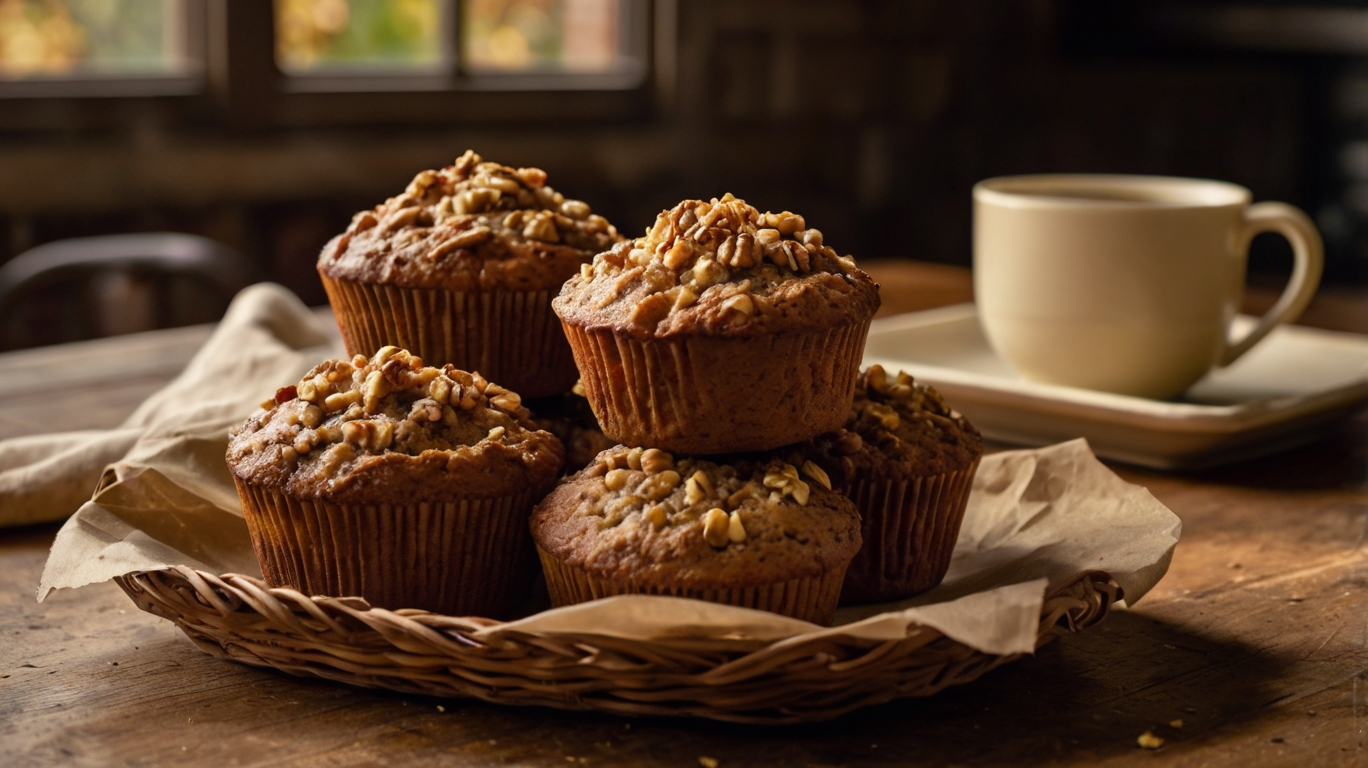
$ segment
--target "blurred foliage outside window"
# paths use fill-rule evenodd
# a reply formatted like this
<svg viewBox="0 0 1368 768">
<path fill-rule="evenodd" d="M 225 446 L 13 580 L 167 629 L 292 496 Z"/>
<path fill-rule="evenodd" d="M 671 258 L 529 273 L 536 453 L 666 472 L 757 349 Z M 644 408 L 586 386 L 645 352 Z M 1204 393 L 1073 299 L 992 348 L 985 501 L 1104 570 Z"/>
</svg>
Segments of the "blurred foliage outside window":
<svg viewBox="0 0 1368 768">
<path fill-rule="evenodd" d="M 0 0 L 0 79 L 52 76 L 130 76 L 178 73 L 184 65 L 187 33 L 184 22 L 184 4 L 179 0 Z"/>
<path fill-rule="evenodd" d="M 462 4 L 461 53 L 463 66 L 473 70 L 517 71 L 560 70 L 572 72 L 605 71 L 615 64 L 618 54 L 619 0 L 468 0 Z"/>
<path fill-rule="evenodd" d="M 445 59 L 441 33 L 446 3 L 441 0 L 275 0 L 276 62 L 284 69 L 296 72 L 337 66 L 428 67 L 442 63 Z"/>
<path fill-rule="evenodd" d="M 443 15 L 454 13 L 457 0 L 275 0 L 277 62 L 295 74 L 335 67 L 428 67 L 450 61 L 443 47 Z M 465 0 L 459 2 L 459 57 L 464 67 L 475 72 L 606 71 L 615 64 L 618 54 L 619 0 Z"/>
<path fill-rule="evenodd" d="M 444 20 L 458 13 L 459 57 L 463 69 L 477 73 L 557 72 L 578 73 L 602 72 L 612 69 L 619 57 L 620 0 L 275 0 L 276 60 L 285 71 L 296 74 L 333 69 L 428 69 L 451 62 L 452 41 L 447 41 Z M 181 73 L 185 65 L 188 34 L 184 0 L 0 0 L 0 79 L 43 77 L 156 75 Z"/>
</svg>

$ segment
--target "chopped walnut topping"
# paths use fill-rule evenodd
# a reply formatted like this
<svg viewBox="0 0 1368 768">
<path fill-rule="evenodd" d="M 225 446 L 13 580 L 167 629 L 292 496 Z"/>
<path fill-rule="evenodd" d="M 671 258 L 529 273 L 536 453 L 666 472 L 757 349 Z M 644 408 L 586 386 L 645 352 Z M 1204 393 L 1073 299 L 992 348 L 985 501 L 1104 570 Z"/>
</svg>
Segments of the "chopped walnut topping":
<svg viewBox="0 0 1368 768">
<path fill-rule="evenodd" d="M 859 433 L 844 428 L 839 430 L 835 439 L 835 448 L 837 453 L 844 456 L 849 456 L 859 453 L 863 448 L 864 443 L 863 439 Z"/>
<path fill-rule="evenodd" d="M 734 511 L 728 515 L 728 524 L 727 533 L 729 541 L 736 544 L 744 543 L 748 537 L 738 512 Z"/>
<path fill-rule="evenodd" d="M 754 313 L 754 305 L 751 297 L 744 294 L 739 294 L 726 299 L 723 303 L 723 307 L 729 310 L 738 312 L 742 314 L 749 315 Z"/>
<path fill-rule="evenodd" d="M 583 471 L 591 477 L 601 477 L 605 488 L 614 495 L 604 503 L 602 526 L 615 526 L 636 519 L 657 529 L 675 525 L 702 525 L 707 543 L 716 548 L 745 544 L 749 536 L 739 510 L 752 500 L 778 502 L 789 496 L 798 504 L 806 504 L 810 491 L 792 464 L 776 459 L 757 465 L 746 463 L 736 465 L 718 464 L 704 459 L 676 458 L 658 449 L 629 449 L 619 446 L 603 452 Z"/>
<path fill-rule="evenodd" d="M 718 548 L 726 547 L 730 540 L 728 535 L 729 517 L 727 513 L 720 508 L 712 508 L 703 516 L 704 536 L 709 545 Z"/>
<path fill-rule="evenodd" d="M 355 215 L 346 234 L 353 235 L 378 226 L 380 232 L 391 232 L 409 226 L 449 228 L 450 236 L 425 254 L 435 260 L 455 250 L 475 246 L 498 235 L 551 243 L 564 243 L 591 251 L 618 239 L 616 229 L 602 217 L 594 214 L 585 202 L 568 198 L 546 185 L 547 174 L 538 168 L 516 168 L 486 161 L 469 149 L 451 165 L 439 170 L 425 170 L 417 174 L 404 192 L 372 210 Z M 346 243 L 332 255 L 340 258 Z"/>
<path fill-rule="evenodd" d="M 674 492 L 680 483 L 681 479 L 679 474 L 673 470 L 666 470 L 657 474 L 649 475 L 638 487 L 638 493 L 648 500 L 657 501 Z M 619 472 L 623 470 L 613 470 Z"/>
<path fill-rule="evenodd" d="M 670 454 L 658 449 L 650 448 L 640 454 L 640 467 L 649 474 L 662 472 L 673 469 L 674 463 L 673 458 Z M 678 477 L 678 473 L 674 474 Z"/>
<path fill-rule="evenodd" d="M 859 409 L 875 419 L 885 428 L 889 430 L 896 430 L 900 425 L 901 419 L 896 410 L 885 404 L 873 401 L 866 401 L 859 404 Z"/>
<path fill-rule="evenodd" d="M 857 376 L 855 394 L 847 420 L 841 429 L 812 438 L 784 455 L 789 461 L 802 467 L 802 473 L 818 484 L 846 491 L 857 477 L 884 476 L 912 477 L 958 470 L 971 465 L 982 453 L 982 439 L 977 429 L 960 414 L 949 407 L 933 387 L 915 382 L 912 376 L 901 370 L 894 375 L 874 364 Z"/>
<path fill-rule="evenodd" d="M 620 490 L 625 487 L 630 476 L 630 470 L 622 469 L 612 469 L 605 474 L 604 481 L 605 485 L 608 489 L 613 491 Z"/>
<path fill-rule="evenodd" d="M 820 485 L 829 490 L 833 489 L 828 473 L 819 466 L 810 460 L 804 460 L 800 469 L 802 473 L 809 476 Z"/>
<path fill-rule="evenodd" d="M 763 478 L 763 484 L 779 496 L 790 495 L 801 505 L 806 503 L 810 493 L 809 486 L 800 479 L 798 470 L 791 464 L 786 462 L 777 462 L 777 465 L 772 465 Z"/>
<path fill-rule="evenodd" d="M 848 427 L 862 423 L 876 423 L 890 431 L 898 430 L 903 420 L 910 417 L 933 418 L 945 418 L 959 422 L 963 421 L 962 415 L 950 408 L 935 388 L 915 382 L 912 376 L 901 370 L 892 378 L 883 367 L 876 364 L 863 371 L 856 383 L 855 404 Z M 848 452 L 853 454 L 861 448 L 857 442 Z M 852 437 L 844 439 L 858 441 L 859 435 L 851 432 Z"/>
<path fill-rule="evenodd" d="M 439 369 L 424 366 L 421 359 L 398 347 L 386 346 L 369 359 L 364 356 L 322 363 L 304 376 L 298 384 L 278 390 L 276 397 L 262 404 L 266 411 L 248 420 L 239 431 L 260 436 L 277 445 L 279 459 L 289 464 L 308 463 L 324 475 L 337 475 L 347 464 L 364 456 L 396 452 L 414 456 L 429 450 L 452 450 L 485 442 L 519 442 L 534 426 L 517 393 L 449 365 Z M 236 454 L 261 453 L 266 447 L 260 438 L 235 440 L 230 450 Z"/>
<path fill-rule="evenodd" d="M 692 505 L 696 504 L 705 499 L 708 495 L 699 479 L 701 477 L 706 478 L 706 474 L 700 471 L 689 478 L 686 485 L 685 498 L 686 504 Z"/>
<path fill-rule="evenodd" d="M 578 280 L 615 279 L 622 285 L 638 277 L 649 283 L 649 295 L 633 310 L 633 322 L 649 326 L 671 312 L 685 310 L 706 296 L 716 294 L 724 310 L 743 318 L 759 313 L 760 290 L 815 271 L 848 274 L 856 271 L 855 262 L 825 245 L 820 230 L 808 228 L 803 216 L 789 212 L 764 213 L 729 194 L 709 201 L 687 200 L 660 214 L 643 237 L 621 243 L 595 257 L 592 267 L 582 267 Z"/>
</svg>

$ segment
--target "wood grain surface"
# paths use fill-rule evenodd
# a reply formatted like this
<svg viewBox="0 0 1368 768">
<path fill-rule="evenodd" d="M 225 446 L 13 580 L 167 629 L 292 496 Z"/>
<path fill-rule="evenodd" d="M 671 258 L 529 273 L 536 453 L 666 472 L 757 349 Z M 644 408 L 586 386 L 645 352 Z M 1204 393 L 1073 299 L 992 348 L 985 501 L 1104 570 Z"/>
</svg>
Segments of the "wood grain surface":
<svg viewBox="0 0 1368 768">
<path fill-rule="evenodd" d="M 1368 415 L 1361 414 L 1337 426 L 1315 443 L 1269 457 L 1202 473 L 1168 474 L 1112 465 L 1127 480 L 1147 487 L 1184 520 L 1184 532 L 1168 576 L 1133 610 L 1113 613 L 1102 625 L 931 699 L 890 703 L 815 726 L 762 728 L 683 720 L 622 718 L 372 693 L 219 661 L 193 648 L 169 623 L 138 611 L 112 583 L 57 593 L 41 605 L 32 598 L 56 525 L 0 531 L 0 765 L 379 765 L 696 766 L 813 765 L 1128 765 L 1160 760 L 1167 765 L 1368 765 L 1368 599 Z M 181 330 L 0 356 L 0 436 L 111 425 L 176 369 L 207 331 Z M 885 307 L 905 311 L 970 299 L 968 272 L 929 265 L 886 263 L 869 269 L 884 286 Z M 1368 291 L 1340 291 L 1306 316 L 1317 325 L 1368 333 Z M 41 371 L 95 369 L 95 374 L 49 386 Z M 1140 749 L 1136 738 L 1148 731 L 1164 740 L 1158 751 Z M 144 370 L 135 381 L 112 385 L 116 370 Z M 1255 290 L 1248 307 L 1255 310 L 1273 292 Z M 107 368 L 90 364 L 97 359 L 122 361 Z M 19 379 L 46 384 L 32 390 Z"/>
</svg>

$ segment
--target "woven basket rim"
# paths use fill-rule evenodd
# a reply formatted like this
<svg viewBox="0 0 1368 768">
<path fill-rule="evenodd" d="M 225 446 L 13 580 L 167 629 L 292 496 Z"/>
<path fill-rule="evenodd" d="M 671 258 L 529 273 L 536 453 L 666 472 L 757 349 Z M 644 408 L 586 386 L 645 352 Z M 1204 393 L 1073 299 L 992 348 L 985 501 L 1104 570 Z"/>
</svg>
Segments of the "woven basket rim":
<svg viewBox="0 0 1368 768">
<path fill-rule="evenodd" d="M 948 686 L 966 683 L 1022 654 L 994 655 L 974 650 L 925 625 L 909 625 L 905 638 L 881 641 L 830 632 L 770 640 L 682 637 L 644 641 L 582 631 L 489 632 L 506 623 L 478 617 L 454 617 L 418 610 L 373 608 L 358 598 L 308 597 L 293 589 L 268 587 L 262 579 L 238 574 L 217 575 L 179 565 L 163 569 L 133 572 L 114 579 L 140 609 L 175 622 L 197 647 L 215 656 L 299 676 L 323 678 L 355 686 L 446 698 L 478 699 L 501 704 L 545 706 L 635 716 L 689 716 L 752 724 L 783 724 L 818 721 L 897 698 L 930 696 Z M 1090 570 L 1046 591 L 1035 644 L 1037 649 L 1061 634 L 1080 631 L 1101 621 L 1123 592 L 1108 573 Z"/>
</svg>

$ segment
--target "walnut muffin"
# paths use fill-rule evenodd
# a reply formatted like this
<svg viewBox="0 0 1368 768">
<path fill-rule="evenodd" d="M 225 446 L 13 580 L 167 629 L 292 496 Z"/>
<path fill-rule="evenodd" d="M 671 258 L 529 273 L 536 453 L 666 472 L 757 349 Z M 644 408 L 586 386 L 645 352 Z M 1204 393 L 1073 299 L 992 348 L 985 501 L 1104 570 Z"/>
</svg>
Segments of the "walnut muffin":
<svg viewBox="0 0 1368 768">
<path fill-rule="evenodd" d="M 836 608 L 847 564 L 860 547 L 859 518 L 851 501 L 821 485 L 805 482 L 796 468 L 778 459 L 734 459 L 729 463 L 673 456 L 663 450 L 616 447 L 603 452 L 586 469 L 564 481 L 536 507 L 530 522 L 553 604 L 560 606 L 623 593 L 673 595 L 766 610 L 821 624 L 829 623 Z"/>
<path fill-rule="evenodd" d="M 535 428 L 517 394 L 453 367 L 425 367 L 420 359 L 390 345 L 369 358 L 327 361 L 315 367 L 297 384 L 283 388 L 231 435 L 227 456 L 255 550 L 269 585 L 294 587 L 308 594 L 359 595 L 384 608 L 418 608 L 458 615 L 503 615 L 518 604 L 535 578 L 536 566 L 525 525 L 531 509 L 556 480 L 564 452 L 556 437 Z"/>
<path fill-rule="evenodd" d="M 568 346 L 549 305 L 561 285 L 596 254 L 621 240 L 615 228 L 581 201 L 568 199 L 546 184 L 547 174 L 538 168 L 515 168 L 486 161 L 469 150 L 450 167 L 420 172 L 402 193 L 371 210 L 358 212 L 345 232 L 326 244 L 316 265 L 339 323 L 349 354 L 371 355 L 384 345 L 403 346 L 432 364 L 451 364 L 463 370 L 476 371 L 530 398 L 567 391 L 578 376 Z"/>
<path fill-rule="evenodd" d="M 972 480 L 984 449 L 979 431 L 960 414 L 948 406 L 934 388 L 918 383 L 901 370 L 892 380 L 881 366 L 873 365 L 860 375 L 848 420 L 841 430 L 814 438 L 798 448 L 790 460 L 810 460 L 829 476 L 832 486 L 849 497 L 860 511 L 864 545 L 848 569 L 841 600 L 848 603 L 890 601 L 923 592 L 939 584 L 948 568 L 967 503 Z"/>
<path fill-rule="evenodd" d="M 768 450 L 838 428 L 847 415 L 869 324 L 879 304 L 878 286 L 849 259 L 823 244 L 822 232 L 808 227 L 802 215 L 765 213 L 728 194 L 712 201 L 688 200 L 661 214 L 646 235 L 599 254 L 566 284 L 552 305 L 564 324 L 590 402 L 606 436 L 625 444 L 699 454 Z"/>
</svg>

